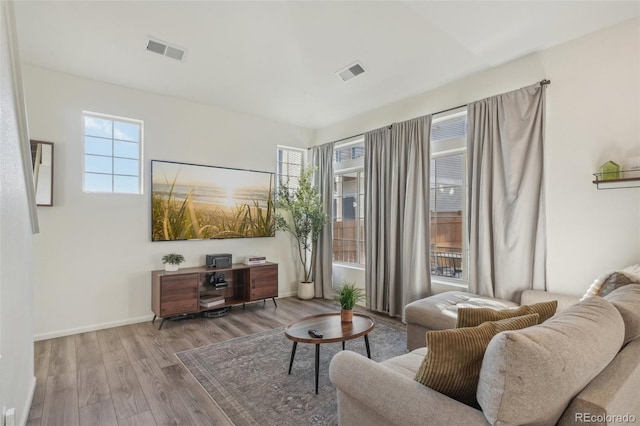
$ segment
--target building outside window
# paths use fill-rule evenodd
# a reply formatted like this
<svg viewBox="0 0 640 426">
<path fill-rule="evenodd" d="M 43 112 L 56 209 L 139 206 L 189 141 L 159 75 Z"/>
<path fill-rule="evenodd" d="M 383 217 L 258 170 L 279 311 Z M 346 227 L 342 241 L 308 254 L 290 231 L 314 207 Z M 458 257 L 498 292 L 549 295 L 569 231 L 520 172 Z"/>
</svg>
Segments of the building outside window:
<svg viewBox="0 0 640 426">
<path fill-rule="evenodd" d="M 93 192 L 142 194 L 142 157 L 143 121 L 86 112 L 83 115 L 84 123 L 84 165 L 83 188 L 84 192 Z"/>
<path fill-rule="evenodd" d="M 434 118 L 431 131 L 430 214 L 430 267 L 432 276 L 445 281 L 466 283 L 468 274 L 468 245 L 466 215 L 467 186 L 466 179 L 466 110 Z"/>
<path fill-rule="evenodd" d="M 334 148 L 334 187 L 332 224 L 333 228 L 333 258 L 334 262 L 361 266 L 365 264 L 364 229 L 364 138 L 360 136 L 340 144 Z"/>
</svg>

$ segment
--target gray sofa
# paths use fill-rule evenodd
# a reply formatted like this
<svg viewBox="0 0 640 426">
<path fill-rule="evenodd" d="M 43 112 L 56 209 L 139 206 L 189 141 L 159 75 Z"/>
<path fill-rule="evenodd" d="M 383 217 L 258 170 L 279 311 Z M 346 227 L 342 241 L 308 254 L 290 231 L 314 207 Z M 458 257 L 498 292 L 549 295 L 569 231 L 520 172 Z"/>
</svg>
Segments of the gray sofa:
<svg viewBox="0 0 640 426">
<path fill-rule="evenodd" d="M 522 330 L 502 332 L 494 337 L 487 348 L 480 373 L 477 398 L 482 410 L 475 409 L 414 381 L 414 377 L 426 352 L 426 347 L 418 348 L 407 354 L 379 363 L 351 351 L 341 351 L 331 361 L 330 376 L 337 389 L 339 421 L 341 425 L 508 425 L 629 424 L 640 420 L 640 285 L 628 285 L 613 292 L 604 298 L 594 297 L 578 303 L 561 297 L 559 313 L 542 324 Z M 552 294 L 535 292 L 522 294 L 522 303 L 528 304 L 556 297 Z"/>
</svg>

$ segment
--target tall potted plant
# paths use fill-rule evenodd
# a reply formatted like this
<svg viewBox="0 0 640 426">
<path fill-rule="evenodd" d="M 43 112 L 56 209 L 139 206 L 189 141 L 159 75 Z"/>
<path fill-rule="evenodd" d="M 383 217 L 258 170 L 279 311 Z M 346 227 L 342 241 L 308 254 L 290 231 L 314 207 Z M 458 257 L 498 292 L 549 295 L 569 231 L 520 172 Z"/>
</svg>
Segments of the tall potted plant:
<svg viewBox="0 0 640 426">
<path fill-rule="evenodd" d="M 314 297 L 315 293 L 313 281 L 313 271 L 316 261 L 316 253 L 317 243 L 324 226 L 330 221 L 330 217 L 326 214 L 317 189 L 312 183 L 312 177 L 313 169 L 307 169 L 301 175 L 296 185 L 292 185 L 290 181 L 280 183 L 277 193 L 276 202 L 277 211 L 275 215 L 276 229 L 290 232 L 296 241 L 298 256 L 304 271 L 304 276 L 298 287 L 298 297 L 302 299 L 310 299 Z"/>
</svg>

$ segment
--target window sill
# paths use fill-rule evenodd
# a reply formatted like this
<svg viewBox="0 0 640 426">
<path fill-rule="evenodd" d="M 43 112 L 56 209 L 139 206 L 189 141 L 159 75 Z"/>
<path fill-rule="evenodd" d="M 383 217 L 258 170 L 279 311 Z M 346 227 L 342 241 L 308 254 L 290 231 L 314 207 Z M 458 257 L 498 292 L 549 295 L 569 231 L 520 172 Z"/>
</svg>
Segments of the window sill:
<svg viewBox="0 0 640 426">
<path fill-rule="evenodd" d="M 431 283 L 434 284 L 454 287 L 467 291 L 468 289 L 468 283 L 466 282 L 461 281 L 457 281 L 434 278 L 432 276 Z"/>
<path fill-rule="evenodd" d="M 364 265 L 348 263 L 338 262 L 332 262 L 333 267 L 339 267 L 349 269 L 359 270 L 363 271 L 365 270 L 365 266 Z"/>
</svg>

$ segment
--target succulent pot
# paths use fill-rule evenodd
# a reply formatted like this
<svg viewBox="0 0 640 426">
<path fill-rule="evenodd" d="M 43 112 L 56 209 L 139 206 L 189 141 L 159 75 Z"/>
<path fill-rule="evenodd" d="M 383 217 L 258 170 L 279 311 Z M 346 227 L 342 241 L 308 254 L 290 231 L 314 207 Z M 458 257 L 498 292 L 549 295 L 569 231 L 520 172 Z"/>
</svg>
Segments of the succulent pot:
<svg viewBox="0 0 640 426">
<path fill-rule="evenodd" d="M 299 282 L 298 287 L 298 298 L 304 300 L 306 300 L 313 299 L 315 295 L 315 290 L 314 283 L 312 282 Z"/>
<path fill-rule="evenodd" d="M 341 321 L 344 322 L 352 322 L 353 316 L 353 310 L 349 310 L 343 309 L 341 311 Z"/>
<path fill-rule="evenodd" d="M 178 271 L 179 267 L 179 265 L 167 263 L 165 265 L 165 271 L 169 272 L 173 272 Z"/>
</svg>

